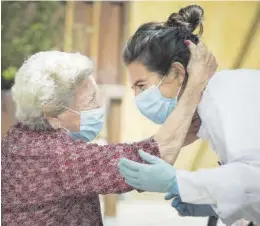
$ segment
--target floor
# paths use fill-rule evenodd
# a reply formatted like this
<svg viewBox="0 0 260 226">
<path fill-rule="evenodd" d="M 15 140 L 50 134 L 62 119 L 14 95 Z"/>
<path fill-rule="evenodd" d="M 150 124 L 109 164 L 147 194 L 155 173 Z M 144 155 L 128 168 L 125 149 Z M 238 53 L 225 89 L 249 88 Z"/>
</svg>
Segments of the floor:
<svg viewBox="0 0 260 226">
<path fill-rule="evenodd" d="M 160 195 L 156 196 L 147 194 L 142 196 L 130 194 L 126 195 L 118 201 L 117 212 L 117 216 L 116 221 L 109 219 L 104 221 L 105 226 L 207 226 L 207 218 L 202 218 L 182 217 L 178 216 L 177 212 L 171 207 L 169 202 L 164 201 Z M 217 226 L 225 226 L 221 222 Z"/>
</svg>

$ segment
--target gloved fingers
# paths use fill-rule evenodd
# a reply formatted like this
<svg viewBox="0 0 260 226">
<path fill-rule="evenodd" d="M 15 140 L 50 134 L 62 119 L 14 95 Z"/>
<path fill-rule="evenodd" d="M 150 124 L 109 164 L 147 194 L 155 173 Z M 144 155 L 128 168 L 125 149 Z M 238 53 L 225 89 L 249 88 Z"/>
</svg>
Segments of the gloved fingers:
<svg viewBox="0 0 260 226">
<path fill-rule="evenodd" d="M 176 194 L 170 193 L 169 193 L 165 195 L 165 200 L 170 200 L 174 198 L 175 196 L 176 198 Z"/>
<path fill-rule="evenodd" d="M 198 205 L 200 204 L 196 205 L 196 210 L 195 207 L 193 213 L 197 215 L 195 216 L 216 216 L 216 214 L 212 207 L 210 205 L 204 204 Z"/>
<path fill-rule="evenodd" d="M 190 216 L 189 210 L 187 208 L 186 204 L 180 203 L 179 205 L 174 208 L 179 212 L 177 213 L 181 216 Z"/>
<path fill-rule="evenodd" d="M 132 187 L 140 190 L 143 190 L 142 186 L 138 183 L 133 182 L 132 180 L 125 179 L 125 182 Z"/>
<path fill-rule="evenodd" d="M 182 215 L 184 210 L 183 211 L 183 206 L 179 205 L 181 204 L 181 200 L 179 196 L 178 196 L 174 198 L 172 202 L 172 207 L 174 207 L 177 211 L 180 216 Z"/>
<path fill-rule="evenodd" d="M 124 179 L 133 184 L 137 184 L 137 186 L 140 182 L 138 179 L 129 177 Z"/>
<path fill-rule="evenodd" d="M 121 173 L 122 175 L 125 179 L 126 180 L 132 183 L 138 183 L 141 182 L 137 179 L 139 178 L 129 176 L 123 173 Z"/>
<path fill-rule="evenodd" d="M 138 150 L 140 157 L 145 161 L 152 164 L 155 164 L 162 161 L 161 159 L 148 153 L 147 153 L 142 150 Z"/>
<path fill-rule="evenodd" d="M 119 162 L 119 166 L 120 165 L 124 166 L 132 170 L 138 171 L 138 170 L 146 165 L 147 164 L 141 164 L 137 162 L 124 158 L 121 158 Z"/>
<path fill-rule="evenodd" d="M 173 199 L 172 204 L 172 206 L 176 208 L 178 206 L 182 203 L 182 201 L 180 197 L 181 196 L 177 196 Z"/>
<path fill-rule="evenodd" d="M 182 211 L 178 211 L 178 215 L 182 217 L 184 217 L 191 216 L 187 210 L 180 210 Z"/>
<path fill-rule="evenodd" d="M 138 176 L 138 172 L 130 169 L 125 166 L 126 165 L 119 164 L 119 166 L 120 174 L 124 176 L 126 178 L 137 178 Z"/>
<path fill-rule="evenodd" d="M 172 202 L 172 205 L 177 211 L 180 216 L 188 216 L 190 215 L 189 211 L 187 207 L 187 204 L 182 202 L 181 198 L 179 197 L 181 196 L 177 196 L 177 198 L 176 196 Z"/>
</svg>

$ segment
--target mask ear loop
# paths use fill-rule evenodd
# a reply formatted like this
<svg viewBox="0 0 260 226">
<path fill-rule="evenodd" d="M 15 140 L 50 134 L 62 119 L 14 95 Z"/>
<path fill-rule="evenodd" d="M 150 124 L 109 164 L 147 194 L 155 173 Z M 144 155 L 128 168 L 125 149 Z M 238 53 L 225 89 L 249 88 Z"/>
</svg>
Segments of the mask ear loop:
<svg viewBox="0 0 260 226">
<path fill-rule="evenodd" d="M 183 85 L 181 85 L 177 93 L 176 98 L 178 99 L 182 86 Z M 157 86 L 158 88 L 164 80 L 166 76 L 164 76 L 161 80 Z"/>
<path fill-rule="evenodd" d="M 74 110 L 65 106 L 63 106 L 63 107 L 71 112 L 75 113 L 76 114 L 80 115 L 80 112 Z M 60 124 L 61 127 L 69 133 L 70 131 L 64 127 Z"/>
<path fill-rule="evenodd" d="M 158 83 L 157 87 L 159 87 L 164 80 L 166 76 L 167 75 L 163 76 L 163 77 L 159 83 Z"/>
<path fill-rule="evenodd" d="M 184 83 L 182 83 L 178 91 L 176 96 L 177 100 L 179 99 L 179 95 L 181 91 L 183 84 Z M 177 78 L 179 74 L 177 70 L 176 74 L 177 72 L 176 76 Z"/>
<path fill-rule="evenodd" d="M 79 112 L 65 106 L 63 106 L 64 108 L 70 111 L 79 115 L 81 114 Z"/>
<path fill-rule="evenodd" d="M 182 84 L 179 89 L 177 93 L 176 98 L 179 99 L 179 95 L 181 91 L 183 84 Z"/>
<path fill-rule="evenodd" d="M 69 132 L 69 130 L 62 126 L 60 121 L 59 118 L 57 118 L 59 123 L 58 126 L 58 128 L 62 128 L 63 129 L 67 132 Z M 46 104 L 44 104 L 43 111 L 44 118 L 47 118 L 46 109 Z M 43 120 L 44 124 L 45 124 L 45 123 Z M 66 108 L 65 105 L 64 107 Z"/>
</svg>

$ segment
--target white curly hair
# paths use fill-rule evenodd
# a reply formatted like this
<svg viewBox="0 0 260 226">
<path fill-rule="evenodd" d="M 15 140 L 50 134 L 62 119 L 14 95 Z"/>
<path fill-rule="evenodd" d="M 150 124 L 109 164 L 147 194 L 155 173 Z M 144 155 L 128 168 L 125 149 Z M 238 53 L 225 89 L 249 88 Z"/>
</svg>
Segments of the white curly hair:
<svg viewBox="0 0 260 226">
<path fill-rule="evenodd" d="M 45 113 L 51 117 L 57 116 L 65 110 L 64 106 L 69 107 L 73 100 L 76 86 L 93 73 L 93 65 L 90 59 L 78 53 L 69 53 L 57 51 L 43 51 L 45 52 L 40 52 L 33 55 L 26 60 L 16 74 L 14 86 L 12 88 L 12 97 L 16 105 L 16 116 L 18 120 L 33 130 L 44 130 L 49 128 L 50 126 L 44 116 Z"/>
</svg>

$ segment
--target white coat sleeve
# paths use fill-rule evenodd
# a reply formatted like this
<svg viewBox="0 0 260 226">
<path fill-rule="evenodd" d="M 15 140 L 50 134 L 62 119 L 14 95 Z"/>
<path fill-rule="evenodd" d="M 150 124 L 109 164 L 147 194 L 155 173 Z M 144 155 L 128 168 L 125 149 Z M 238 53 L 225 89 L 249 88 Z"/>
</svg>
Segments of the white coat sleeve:
<svg viewBox="0 0 260 226">
<path fill-rule="evenodd" d="M 222 115 L 221 122 L 223 129 L 223 137 L 227 158 L 227 164 L 214 169 L 207 169 L 191 172 L 180 170 L 177 171 L 177 180 L 181 197 L 184 202 L 200 204 L 211 204 L 222 220 L 228 225 L 244 217 L 253 219 L 260 223 L 260 144 L 260 95 L 259 82 L 252 83 L 251 81 L 242 85 L 239 93 L 230 91 L 225 97 L 225 102 L 219 106 L 219 111 Z M 247 89 L 245 93 L 242 88 Z"/>
<path fill-rule="evenodd" d="M 260 201 L 259 197 L 260 189 L 258 184 L 260 176 L 256 171 L 260 171 L 260 168 L 251 167 L 244 163 L 232 163 L 215 169 L 201 170 L 195 172 L 181 171 L 183 170 L 177 171 L 177 180 L 181 197 L 184 202 L 198 204 L 211 204 L 215 211 L 224 223 L 228 224 L 228 225 L 244 217 L 244 208 L 251 205 L 252 203 L 256 203 L 255 210 L 255 215 L 260 215 Z"/>
</svg>

